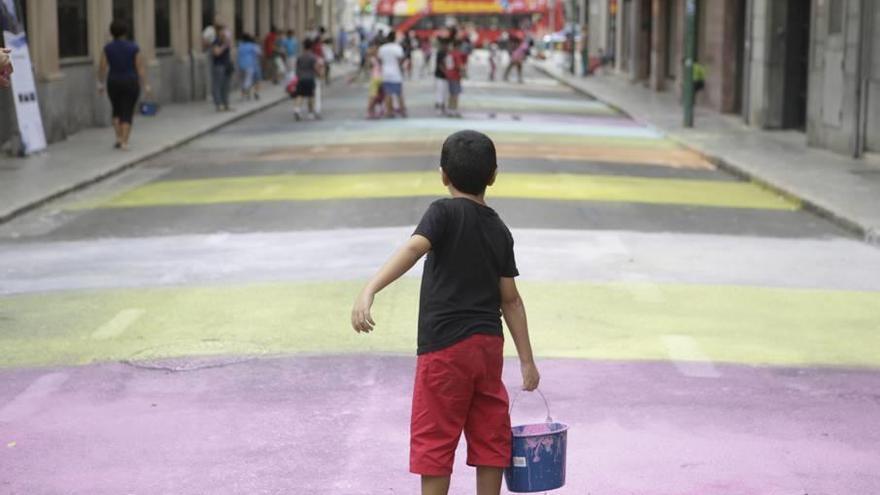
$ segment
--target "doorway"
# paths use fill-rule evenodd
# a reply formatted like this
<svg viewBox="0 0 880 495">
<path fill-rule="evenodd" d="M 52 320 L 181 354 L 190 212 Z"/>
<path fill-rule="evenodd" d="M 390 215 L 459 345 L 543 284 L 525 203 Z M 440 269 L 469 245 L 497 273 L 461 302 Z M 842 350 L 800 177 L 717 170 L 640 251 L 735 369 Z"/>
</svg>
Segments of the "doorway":
<svg viewBox="0 0 880 495">
<path fill-rule="evenodd" d="M 640 0 L 638 21 L 639 21 L 638 29 L 637 50 L 636 56 L 638 69 L 637 72 L 637 79 L 649 80 L 651 76 L 651 56 L 653 29 L 652 0 Z"/>
<path fill-rule="evenodd" d="M 663 69 L 665 78 L 669 80 L 674 80 L 677 78 L 680 66 L 680 57 L 677 48 L 681 43 L 681 38 L 679 35 L 679 24 L 678 4 L 679 0 L 665 0 L 665 16 L 666 20 L 664 37 L 665 41 L 664 50 L 664 58 L 665 66 Z"/>
<path fill-rule="evenodd" d="M 801 0 L 787 0 L 786 25 L 783 35 L 785 48 L 783 105 L 782 112 L 782 127 L 787 128 L 804 130 L 806 126 L 808 88 L 809 48 L 812 2 L 805 2 Z"/>
</svg>

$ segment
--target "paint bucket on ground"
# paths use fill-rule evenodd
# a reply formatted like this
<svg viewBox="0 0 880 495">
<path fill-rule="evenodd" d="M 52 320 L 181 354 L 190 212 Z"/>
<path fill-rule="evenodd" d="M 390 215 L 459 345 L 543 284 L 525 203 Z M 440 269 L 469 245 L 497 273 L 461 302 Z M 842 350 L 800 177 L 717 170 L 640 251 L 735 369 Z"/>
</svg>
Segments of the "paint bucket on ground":
<svg viewBox="0 0 880 495">
<path fill-rule="evenodd" d="M 557 489 L 564 485 L 566 468 L 566 449 L 568 425 L 553 421 L 548 403 L 542 392 L 536 390 L 545 403 L 547 414 L 545 422 L 512 426 L 512 462 L 504 473 L 508 491 L 516 493 L 531 493 Z M 511 404 L 511 413 L 519 395 L 517 394 Z"/>
<path fill-rule="evenodd" d="M 140 105 L 140 111 L 141 115 L 146 116 L 155 116 L 158 112 L 159 108 L 159 104 L 155 102 L 151 101 L 143 101 Z"/>
</svg>

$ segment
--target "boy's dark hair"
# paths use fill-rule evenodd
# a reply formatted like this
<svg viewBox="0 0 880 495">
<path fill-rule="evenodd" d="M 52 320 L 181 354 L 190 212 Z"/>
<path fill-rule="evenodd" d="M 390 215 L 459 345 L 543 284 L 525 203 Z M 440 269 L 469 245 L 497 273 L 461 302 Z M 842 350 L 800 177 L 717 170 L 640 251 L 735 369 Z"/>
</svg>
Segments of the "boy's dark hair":
<svg viewBox="0 0 880 495">
<path fill-rule="evenodd" d="M 118 19 L 111 22 L 110 28 L 110 32 L 113 38 L 117 39 L 125 36 L 129 33 L 129 29 L 127 23 Z"/>
<path fill-rule="evenodd" d="M 495 146 L 491 139 L 483 133 L 471 130 L 463 130 L 450 135 L 443 144 L 441 154 L 441 167 L 455 188 L 464 193 L 478 195 L 484 193 L 497 168 L 497 160 Z"/>
<path fill-rule="evenodd" d="M 314 41 L 311 39 L 306 39 L 304 42 L 304 49 L 307 51 L 311 50 L 314 45 Z"/>
</svg>

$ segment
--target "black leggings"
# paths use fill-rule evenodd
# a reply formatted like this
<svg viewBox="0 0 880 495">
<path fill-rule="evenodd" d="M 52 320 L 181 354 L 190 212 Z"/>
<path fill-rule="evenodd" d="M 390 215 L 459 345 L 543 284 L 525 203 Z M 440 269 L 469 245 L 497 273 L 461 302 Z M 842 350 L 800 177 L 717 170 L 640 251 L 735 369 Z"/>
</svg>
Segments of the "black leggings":
<svg viewBox="0 0 880 495">
<path fill-rule="evenodd" d="M 138 99 L 140 91 L 140 87 L 138 81 L 116 81 L 110 80 L 107 84 L 107 92 L 111 102 L 113 118 L 118 120 L 123 123 L 131 123 L 133 117 L 134 109 Z"/>
</svg>

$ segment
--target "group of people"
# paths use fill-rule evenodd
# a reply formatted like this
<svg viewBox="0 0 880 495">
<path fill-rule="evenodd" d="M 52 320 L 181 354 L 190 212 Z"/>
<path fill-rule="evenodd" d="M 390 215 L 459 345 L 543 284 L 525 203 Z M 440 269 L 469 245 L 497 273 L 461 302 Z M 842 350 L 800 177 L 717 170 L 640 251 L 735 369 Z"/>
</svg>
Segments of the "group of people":
<svg viewBox="0 0 880 495">
<path fill-rule="evenodd" d="M 439 114 L 455 117 L 461 117 L 458 107 L 459 96 L 462 92 L 462 79 L 467 76 L 467 68 L 469 56 L 473 48 L 467 35 L 459 35 L 455 28 L 451 28 L 445 36 L 438 38 L 438 45 L 435 57 L 435 109 Z"/>
<path fill-rule="evenodd" d="M 393 30 L 386 35 L 379 34 L 374 38 L 367 51 L 366 62 L 369 71 L 370 77 L 367 111 L 367 118 L 377 118 L 383 116 L 391 118 L 397 115 L 406 118 L 406 108 L 403 91 L 404 74 L 411 60 L 401 44 L 397 42 L 398 34 Z M 393 105 L 397 99 L 397 106 Z"/>
<path fill-rule="evenodd" d="M 437 95 L 435 107 L 440 114 L 456 117 L 461 116 L 458 110 L 458 98 L 462 91 L 462 79 L 466 77 L 468 60 L 472 45 L 466 36 L 459 36 L 457 31 L 453 28 L 437 39 L 437 49 L 435 53 L 431 40 L 417 38 L 411 33 L 402 34 L 392 30 L 388 34 L 378 33 L 366 44 L 363 55 L 362 68 L 369 76 L 369 87 L 367 107 L 367 118 L 373 119 L 382 117 L 391 118 L 398 116 L 403 117 L 407 115 L 403 89 L 404 79 L 412 79 L 413 67 L 413 52 L 420 50 L 424 59 L 422 73 L 428 72 L 432 60 Z M 366 37 L 362 34 L 362 44 Z"/>
<path fill-rule="evenodd" d="M 325 29 L 320 26 L 306 35 L 302 44 L 292 29 L 283 32 L 277 27 L 273 25 L 260 44 L 251 33 L 242 33 L 236 49 L 235 64 L 232 59 L 232 39 L 228 30 L 218 16 L 212 26 L 205 29 L 203 38 L 211 60 L 211 79 L 212 97 L 217 111 L 229 111 L 229 92 L 236 69 L 239 75 L 242 100 L 253 98 L 259 99 L 261 81 L 270 80 L 275 84 L 282 82 L 288 82 L 297 71 L 299 57 L 306 52 L 311 53 L 323 61 L 332 55 L 332 50 L 325 45 Z M 323 73 L 327 77 L 326 63 Z"/>
<path fill-rule="evenodd" d="M 265 37 L 261 45 L 254 36 L 249 33 L 242 33 L 237 47 L 236 64 L 238 68 L 241 96 L 243 100 L 252 98 L 259 99 L 260 82 L 264 79 L 264 66 L 268 75 L 266 79 L 270 79 L 277 84 L 295 65 L 296 58 L 300 52 L 300 43 L 292 29 L 287 30 L 282 36 L 281 30 L 273 26 Z"/>
<path fill-rule="evenodd" d="M 419 72 L 420 76 L 433 72 L 435 87 L 434 107 L 438 114 L 453 117 L 460 117 L 459 100 L 463 91 L 462 80 L 468 77 L 468 62 L 474 46 L 473 38 L 465 31 L 452 27 L 440 31 L 434 38 L 416 36 L 413 32 L 401 33 L 393 31 L 386 34 L 380 32 L 372 36 L 360 31 L 361 70 L 350 81 L 357 79 L 360 74 L 368 74 L 369 86 L 367 106 L 367 119 L 383 118 L 406 117 L 403 90 L 404 80 L 413 78 L 413 53 L 421 52 L 423 62 Z M 502 77 L 506 82 L 515 70 L 519 82 L 523 83 L 522 68 L 533 47 L 533 41 L 527 37 L 520 39 L 508 37 L 488 46 L 489 80 L 494 82 L 502 51 L 507 53 L 508 64 Z"/>
</svg>

